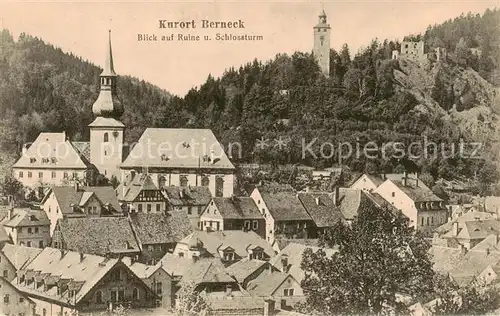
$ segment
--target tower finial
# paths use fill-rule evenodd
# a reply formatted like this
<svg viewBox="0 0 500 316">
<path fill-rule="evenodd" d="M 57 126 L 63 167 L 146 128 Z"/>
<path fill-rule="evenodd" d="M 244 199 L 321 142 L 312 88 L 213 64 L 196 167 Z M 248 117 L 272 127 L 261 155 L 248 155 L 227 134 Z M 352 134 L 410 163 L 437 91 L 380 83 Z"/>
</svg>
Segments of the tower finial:
<svg viewBox="0 0 500 316">
<path fill-rule="evenodd" d="M 108 39 L 109 37 L 108 51 L 107 51 L 105 63 L 103 72 L 102 72 L 101 76 L 116 76 L 116 74 L 114 70 L 113 57 L 112 53 L 111 36 L 111 30 L 107 30 L 109 31 Z"/>
</svg>

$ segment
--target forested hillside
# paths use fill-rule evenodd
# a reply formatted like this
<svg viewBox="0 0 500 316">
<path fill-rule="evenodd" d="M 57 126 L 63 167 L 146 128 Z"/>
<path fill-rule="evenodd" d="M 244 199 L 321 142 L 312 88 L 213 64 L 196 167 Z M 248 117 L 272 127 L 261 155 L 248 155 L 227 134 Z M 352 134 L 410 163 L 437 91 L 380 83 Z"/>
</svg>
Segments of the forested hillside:
<svg viewBox="0 0 500 316">
<path fill-rule="evenodd" d="M 219 79 L 209 75 L 204 84 L 191 90 L 183 97 L 170 97 L 168 93 L 137 79 L 125 77 L 119 77 L 119 94 L 125 105 L 125 113 L 122 118 L 128 129 L 126 137 L 129 141 L 136 140 L 144 128 L 150 126 L 211 128 L 224 143 L 239 141 L 243 146 L 243 157 L 234 157 L 235 161 L 250 162 L 301 163 L 320 167 L 339 163 L 336 155 L 329 159 L 302 157 L 303 140 L 307 144 L 317 137 L 314 152 L 319 153 L 321 141 L 359 143 L 376 140 L 379 144 L 398 141 L 406 144 L 424 138 L 446 144 L 478 140 L 487 143 L 488 152 L 483 159 L 462 159 L 458 157 L 416 160 L 422 171 L 434 177 L 461 177 L 493 183 L 499 179 L 492 162 L 497 158 L 499 98 L 500 10 L 488 10 L 482 15 L 465 15 L 439 25 L 431 26 L 423 34 L 411 35 L 407 39 L 424 39 L 428 53 L 436 47 L 445 47 L 448 52 L 448 61 L 438 63 L 432 59 L 419 64 L 405 59 L 391 60 L 392 50 L 399 49 L 400 42 L 375 40 L 354 56 L 346 44 L 340 51 L 331 50 L 331 77 L 324 78 L 310 53 L 298 51 L 292 55 L 280 54 L 270 61 L 254 61 L 239 67 L 229 68 Z M 97 96 L 99 68 L 70 54 L 66 54 L 36 38 L 22 34 L 15 42 L 7 31 L 2 31 L 0 46 L 0 140 L 3 151 L 14 153 L 24 141 L 33 140 L 41 130 L 66 131 L 75 139 L 85 138 L 91 118 L 91 105 Z M 391 172 L 399 165 L 396 159 L 367 159 L 363 157 L 351 157 L 342 161 L 356 171 Z M 280 148 L 271 146 L 263 150 L 255 148 L 257 138 L 273 139 L 281 137 L 290 141 L 288 146 Z"/>
</svg>

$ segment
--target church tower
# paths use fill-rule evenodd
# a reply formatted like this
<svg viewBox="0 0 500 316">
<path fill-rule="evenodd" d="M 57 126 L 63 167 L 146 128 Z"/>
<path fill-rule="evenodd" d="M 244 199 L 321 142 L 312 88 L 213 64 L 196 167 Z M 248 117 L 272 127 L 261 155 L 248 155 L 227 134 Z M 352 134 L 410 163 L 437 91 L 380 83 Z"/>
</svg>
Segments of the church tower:
<svg viewBox="0 0 500 316">
<path fill-rule="evenodd" d="M 327 22 L 327 18 L 326 14 L 323 9 L 319 17 L 318 24 L 314 28 L 314 44 L 313 53 L 318 63 L 323 74 L 328 77 L 330 73 L 330 26 Z"/>
<path fill-rule="evenodd" d="M 119 167 L 122 162 L 123 138 L 125 126 L 119 119 L 123 112 L 123 106 L 117 95 L 116 89 L 117 77 L 114 69 L 111 42 L 111 31 L 109 31 L 109 41 L 104 68 L 100 76 L 100 92 L 98 97 L 92 107 L 92 111 L 95 116 L 95 120 L 89 125 L 90 131 L 90 162 L 96 166 L 100 174 L 109 179 L 115 175 L 119 180 Z"/>
</svg>

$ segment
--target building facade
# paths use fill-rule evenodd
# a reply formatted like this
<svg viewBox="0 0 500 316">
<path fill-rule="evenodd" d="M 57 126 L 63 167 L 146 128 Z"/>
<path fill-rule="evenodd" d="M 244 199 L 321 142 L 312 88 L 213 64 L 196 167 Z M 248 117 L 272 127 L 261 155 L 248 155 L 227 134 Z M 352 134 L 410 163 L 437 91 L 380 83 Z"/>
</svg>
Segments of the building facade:
<svg viewBox="0 0 500 316">
<path fill-rule="evenodd" d="M 33 210 L 28 208 L 22 209 L 10 209 L 8 215 L 3 221 L 2 219 L 2 224 L 7 234 L 15 245 L 23 245 L 30 247 L 42 248 L 46 246 L 50 245 L 50 222 L 43 210 Z"/>
<path fill-rule="evenodd" d="M 0 276 L 0 314 L 10 316 L 28 316 L 35 315 L 35 302 L 27 296 L 21 292 L 7 280 Z"/>
</svg>

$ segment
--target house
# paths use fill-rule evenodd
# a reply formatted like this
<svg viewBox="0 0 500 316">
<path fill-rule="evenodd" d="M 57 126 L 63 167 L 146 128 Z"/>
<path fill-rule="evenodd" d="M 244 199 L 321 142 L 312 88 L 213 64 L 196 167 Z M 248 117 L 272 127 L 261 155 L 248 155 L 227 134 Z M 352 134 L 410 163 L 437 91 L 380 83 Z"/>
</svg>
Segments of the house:
<svg viewBox="0 0 500 316">
<path fill-rule="evenodd" d="M 131 269 L 131 271 L 145 282 L 158 297 L 157 306 L 168 308 L 172 307 L 173 300 L 172 285 L 172 277 L 165 269 L 161 261 L 154 265 L 147 265 L 137 262 L 133 258 L 125 257 L 121 260 Z"/>
<path fill-rule="evenodd" d="M 128 305 L 133 309 L 146 307 L 151 308 L 156 306 L 157 297 L 146 283 L 133 273 L 128 266 L 119 259 L 109 258 L 75 252 L 70 252 L 53 248 L 46 247 L 38 256 L 22 269 L 18 271 L 16 279 L 11 283 L 19 290 L 35 302 L 37 315 L 62 315 L 74 313 L 103 311 L 121 304 Z"/>
<path fill-rule="evenodd" d="M 255 202 L 261 213 L 265 219 L 266 225 L 266 239 L 270 244 L 274 243 L 275 239 L 285 235 L 288 238 L 308 238 L 308 229 L 315 224 L 307 212 L 298 198 L 296 193 L 292 190 L 271 189 L 264 186 L 260 186 L 255 188 L 250 195 Z"/>
<path fill-rule="evenodd" d="M 299 282 L 290 274 L 286 272 L 265 270 L 257 277 L 249 282 L 246 289 L 249 294 L 254 297 L 260 297 L 264 298 L 271 297 L 278 299 L 282 302 L 285 301 L 287 306 L 293 306 L 298 303 L 305 302 L 305 296 L 302 288 Z"/>
<path fill-rule="evenodd" d="M 2 248 L 0 252 L 0 266 L 1 276 L 10 282 L 15 278 L 16 272 L 22 268 L 37 256 L 43 249 L 9 244 L 5 244 Z"/>
<path fill-rule="evenodd" d="M 183 187 L 169 186 L 163 188 L 163 192 L 167 200 L 167 210 L 170 212 L 181 212 L 187 215 L 191 222 L 193 229 L 199 229 L 199 222 L 200 216 L 203 211 L 210 202 L 212 198 L 212 194 L 207 186 L 191 186 Z"/>
<path fill-rule="evenodd" d="M 165 214 L 163 213 L 137 213 L 129 214 L 129 219 L 133 233 L 136 238 L 141 250 L 138 261 L 152 265 L 156 263 L 168 252 L 172 253 L 177 243 L 190 234 L 193 230 L 189 220 L 185 214 L 173 212 Z"/>
<path fill-rule="evenodd" d="M 327 256 L 332 256 L 338 249 L 322 248 L 295 243 L 290 243 L 282 250 L 275 256 L 270 260 L 270 264 L 277 268 L 279 271 L 290 274 L 300 283 L 304 279 L 305 273 L 301 268 L 301 264 L 304 251 L 309 248 L 316 252 L 321 249 L 325 252 Z"/>
<path fill-rule="evenodd" d="M 194 261 L 185 271 L 179 284 L 180 287 L 190 283 L 194 284 L 196 291 L 200 292 L 204 291 L 208 297 L 221 299 L 221 298 L 237 296 L 243 296 L 244 294 L 241 290 L 237 282 L 227 274 L 221 261 L 215 258 L 205 258 Z"/>
<path fill-rule="evenodd" d="M 20 291 L 6 279 L 0 276 L 0 284 L 1 294 L 0 313 L 2 315 L 16 315 L 14 316 L 22 315 L 26 316 L 30 315 L 34 315 L 35 307 L 35 303 L 30 298 Z"/>
<path fill-rule="evenodd" d="M 181 257 L 192 258 L 197 258 L 212 257 L 217 258 L 227 266 L 244 258 L 268 260 L 276 254 L 269 243 L 268 243 L 253 231 L 242 231 L 230 230 L 228 231 L 217 231 L 213 232 L 205 231 L 196 231 L 178 242 L 174 251 L 174 255 Z"/>
<path fill-rule="evenodd" d="M 338 204 L 338 197 L 340 193 L 339 188 L 336 188 L 335 192 L 331 193 L 323 192 L 299 192 L 297 196 L 299 200 L 313 221 L 314 222 L 314 226 L 309 227 L 309 237 L 315 238 L 320 234 L 322 234 L 326 228 L 331 227 L 340 222 L 346 222 Z"/>
<path fill-rule="evenodd" d="M 500 215 L 500 197 L 496 196 L 487 196 L 486 198 L 485 196 L 484 206 L 484 210 L 489 213 L 496 214 L 496 216 Z"/>
<path fill-rule="evenodd" d="M 400 181 L 404 177 L 404 173 L 392 173 L 374 174 L 370 174 L 364 173 L 359 176 L 348 188 L 367 191 L 371 192 L 374 190 L 386 180 Z M 418 177 L 417 173 L 408 173 L 409 176 Z"/>
<path fill-rule="evenodd" d="M 449 221 L 442 225 L 438 227 L 434 230 L 434 237 L 438 238 L 445 234 L 450 232 L 454 227 L 455 223 L 459 224 L 455 229 L 458 229 L 457 233 L 464 227 L 464 223 L 470 221 L 482 221 L 487 220 L 496 219 L 491 213 L 470 211 L 471 212 L 462 213 L 458 216 L 454 217 Z"/>
<path fill-rule="evenodd" d="M 409 226 L 413 227 L 427 236 L 431 236 L 435 228 L 447 222 L 448 216 L 448 212 L 444 201 L 438 197 L 421 181 L 417 177 L 411 178 L 405 173 L 401 180 L 386 180 L 373 192 L 377 193 L 399 210 L 409 219 Z"/>
<path fill-rule="evenodd" d="M 140 256 L 141 250 L 137 241 L 132 228 L 127 217 L 73 217 L 58 220 L 52 240 L 52 247 L 60 249 L 73 251 L 96 255 L 117 257 L 122 256 Z"/>
<path fill-rule="evenodd" d="M 236 230 L 253 231 L 264 239 L 265 239 L 265 221 L 253 199 L 249 197 L 237 197 L 233 196 L 228 198 L 222 197 L 223 198 L 214 197 L 212 200 L 202 213 L 200 217 L 200 230 L 213 230 L 217 231 Z"/>
<path fill-rule="evenodd" d="M 42 248 L 50 244 L 50 231 L 49 233 L 50 223 L 44 211 L 40 210 L 35 210 L 28 208 L 16 208 L 14 209 L 10 209 L 8 216 L 4 218 L 1 222 L 7 234 L 14 244 L 19 245 L 25 245 L 29 247 L 35 247 Z"/>
<path fill-rule="evenodd" d="M 166 199 L 161 191 L 154 183 L 149 175 L 147 174 L 138 175 L 130 174 L 123 183 L 120 183 L 116 189 L 117 198 L 127 212 L 150 213 L 164 213 L 166 210 Z"/>
<path fill-rule="evenodd" d="M 73 182 L 79 180 L 87 182 L 91 182 L 94 176 L 95 170 L 83 153 L 79 151 L 79 148 L 67 138 L 65 132 L 55 133 L 48 133 L 44 132 L 39 134 L 32 144 L 24 144 L 21 156 L 13 166 L 12 171 L 15 178 L 27 188 L 36 192 L 40 198 L 43 197 L 43 193 L 46 188 L 55 185 L 61 185 Z"/>
<path fill-rule="evenodd" d="M 203 186 L 208 187 L 212 195 L 219 197 L 232 195 L 234 182 L 234 167 L 220 144 L 211 130 L 207 129 L 148 128 L 147 128 L 141 136 L 137 143 L 131 150 L 129 155 L 120 166 L 122 183 L 131 173 L 143 173 L 146 169 L 157 186 L 161 189 L 167 186 L 178 186 L 182 187 L 195 186 Z"/>
<path fill-rule="evenodd" d="M 72 186 L 52 186 L 44 198 L 41 202 L 42 207 L 50 220 L 50 236 L 52 236 L 58 220 L 70 217 L 88 217 L 111 216 L 122 216 L 122 210 L 115 193 L 112 187 L 104 186 L 98 187 L 80 186 L 77 182 Z"/>
<path fill-rule="evenodd" d="M 498 236 L 500 233 L 500 221 L 493 219 L 488 219 L 486 220 L 477 220 L 465 221 L 461 222 L 457 221 L 453 222 L 451 226 L 451 230 L 441 236 L 442 239 L 452 240 L 465 247 L 465 249 L 469 250 L 473 248 L 484 240 L 491 235 Z"/>
<path fill-rule="evenodd" d="M 258 277 L 262 273 L 267 270 L 270 270 L 271 272 L 275 272 L 279 271 L 268 262 L 270 261 L 266 261 L 255 259 L 245 258 L 231 265 L 226 268 L 226 272 L 231 276 L 245 289 L 248 287 L 248 283 Z"/>
<path fill-rule="evenodd" d="M 207 302 L 210 309 L 207 316 L 237 315 L 252 316 L 307 316 L 304 314 L 289 310 L 289 307 L 283 306 L 283 302 L 277 304 L 274 298 L 270 297 L 264 299 L 259 297 L 245 296 L 241 296 L 237 297 L 233 297 L 224 299 L 216 298 L 217 299 L 208 298 Z"/>
</svg>

